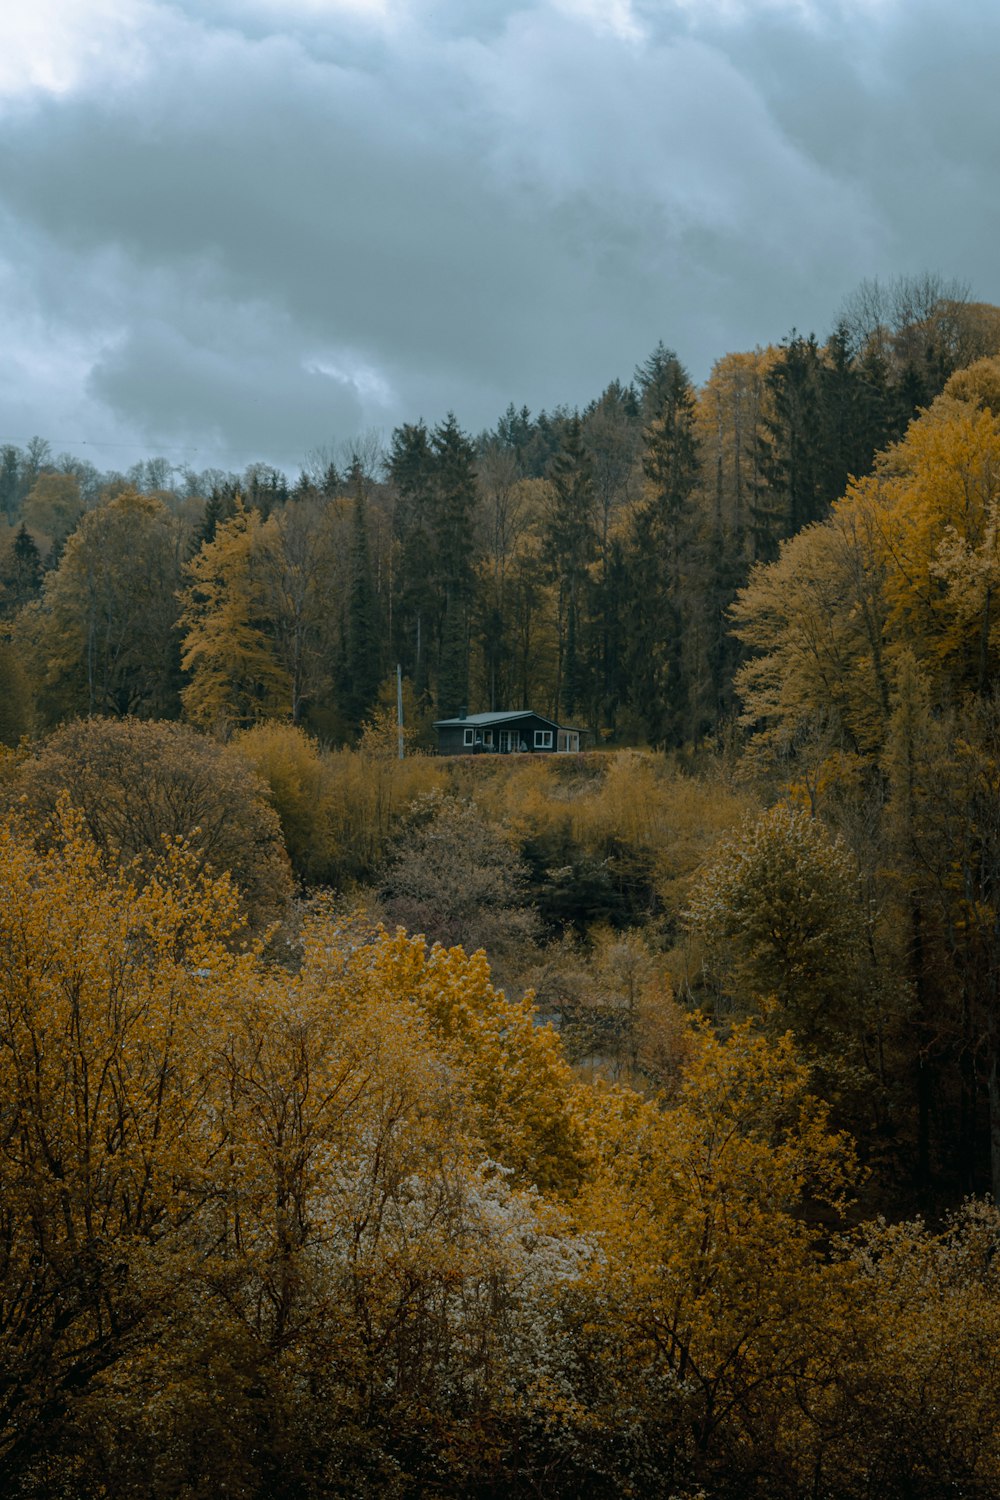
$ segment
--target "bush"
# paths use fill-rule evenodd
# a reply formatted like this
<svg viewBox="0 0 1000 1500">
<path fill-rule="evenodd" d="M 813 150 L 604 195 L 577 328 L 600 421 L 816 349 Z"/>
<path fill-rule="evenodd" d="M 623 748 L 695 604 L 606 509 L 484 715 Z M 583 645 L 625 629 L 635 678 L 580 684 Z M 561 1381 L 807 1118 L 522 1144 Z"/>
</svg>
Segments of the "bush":
<svg viewBox="0 0 1000 1500">
<path fill-rule="evenodd" d="M 187 726 L 168 722 L 92 719 L 68 724 L 47 738 L 35 756 L 25 761 L 3 791 L 41 819 L 52 816 L 63 798 L 81 813 L 86 828 L 105 855 L 123 863 L 135 862 L 140 871 L 152 868 L 168 841 L 187 840 L 201 871 L 230 874 L 241 893 L 250 927 L 258 932 L 285 915 L 291 895 L 290 871 L 277 814 L 269 804 L 266 785 L 209 739 Z"/>
</svg>

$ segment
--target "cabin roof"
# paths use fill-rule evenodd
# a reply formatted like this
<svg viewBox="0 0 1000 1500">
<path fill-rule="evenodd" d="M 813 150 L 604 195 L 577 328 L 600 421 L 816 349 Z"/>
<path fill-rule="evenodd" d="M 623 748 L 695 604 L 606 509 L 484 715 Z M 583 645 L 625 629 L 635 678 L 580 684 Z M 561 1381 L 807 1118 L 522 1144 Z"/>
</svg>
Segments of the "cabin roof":
<svg viewBox="0 0 1000 1500">
<path fill-rule="evenodd" d="M 501 724 L 510 723 L 511 718 L 539 718 L 545 724 L 552 724 L 553 729 L 560 729 L 554 718 L 548 718 L 543 714 L 537 714 L 533 708 L 509 708 L 499 714 L 466 714 L 464 718 L 435 718 L 435 729 L 463 729 L 467 724 L 474 729 L 482 729 L 493 724 Z"/>
<path fill-rule="evenodd" d="M 552 720 L 530 709 L 525 710 L 480 713 L 434 721 L 434 728 L 451 727 L 488 727 L 519 719 L 532 718 L 550 725 L 555 729 L 566 726 L 559 726 Z"/>
</svg>

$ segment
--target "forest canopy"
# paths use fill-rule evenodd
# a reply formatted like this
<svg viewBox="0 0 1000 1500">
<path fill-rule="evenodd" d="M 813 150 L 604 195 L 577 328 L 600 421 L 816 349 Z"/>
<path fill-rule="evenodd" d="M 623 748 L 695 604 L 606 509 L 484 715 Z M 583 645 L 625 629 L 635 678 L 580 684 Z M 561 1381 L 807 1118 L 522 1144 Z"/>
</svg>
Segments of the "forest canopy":
<svg viewBox="0 0 1000 1500">
<path fill-rule="evenodd" d="M 239 475 L 178 473 L 158 458 L 109 476 L 34 442 L 0 449 L 0 1490 L 18 1500 L 670 1495 L 676 1500 L 909 1500 L 1000 1491 L 1000 607 L 1000 312 L 936 277 L 860 287 L 831 332 L 721 357 L 700 390 L 665 344 L 581 411 L 508 409 L 491 432 L 465 434 L 452 415 L 318 454 L 295 480 L 261 463 Z M 435 717 L 521 706 L 582 728 L 585 753 L 432 755 Z"/>
<path fill-rule="evenodd" d="M 575 1077 L 552 1030 L 491 986 L 486 959 L 316 916 L 304 928 L 295 972 L 230 944 L 239 907 L 229 878 L 205 875 L 184 845 L 170 845 L 142 883 L 104 857 L 65 805 L 48 826 L 44 850 L 19 830 L 0 830 L 6 896 L 0 910 L 0 1160 L 4 1247 L 0 1270 L 0 1476 L 12 1496 L 333 1495 L 499 1493 L 619 1494 L 654 1489 L 734 1495 L 938 1494 L 958 1474 L 986 1491 L 1000 1479 L 994 1357 L 1000 1322 L 995 1209 L 970 1205 L 933 1232 L 920 1222 L 874 1223 L 835 1238 L 817 1235 L 817 1210 L 842 1216 L 859 1171 L 849 1140 L 833 1128 L 788 1033 L 771 1038 L 748 1020 L 719 1037 L 705 1019 L 683 1026 L 676 1081 L 657 1098 Z"/>
<path fill-rule="evenodd" d="M 744 653 L 730 632 L 727 611 L 755 563 L 775 561 L 783 542 L 826 519 L 851 480 L 869 475 L 877 455 L 902 439 L 912 419 L 976 362 L 1000 352 L 1000 313 L 939 276 L 860 286 L 823 342 L 794 332 L 766 349 L 722 355 L 700 390 L 663 342 L 638 366 L 630 382 L 614 379 L 583 409 L 533 413 L 511 404 L 491 430 L 468 435 L 453 416 L 403 423 L 387 439 L 363 433 L 314 452 L 295 479 L 259 461 L 240 474 L 176 470 L 161 457 L 138 462 L 127 474 L 103 474 L 69 454 L 54 458 L 45 439 L 0 447 L 0 671 L 8 688 L 0 733 L 6 744 L 80 714 L 184 720 L 222 736 L 268 721 L 291 719 L 327 743 L 354 743 L 399 664 L 418 731 L 459 710 L 528 708 L 587 730 L 591 741 L 678 747 L 715 735 L 739 708 L 733 680 Z"/>
</svg>

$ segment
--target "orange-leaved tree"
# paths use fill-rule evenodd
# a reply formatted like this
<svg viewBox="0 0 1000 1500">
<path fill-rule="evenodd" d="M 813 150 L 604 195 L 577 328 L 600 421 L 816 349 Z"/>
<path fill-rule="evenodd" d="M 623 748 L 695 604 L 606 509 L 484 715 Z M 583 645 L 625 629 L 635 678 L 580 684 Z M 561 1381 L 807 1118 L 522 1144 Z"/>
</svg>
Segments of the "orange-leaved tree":
<svg viewBox="0 0 1000 1500">
<path fill-rule="evenodd" d="M 5 873 L 0 923 L 0 1351 L 0 1474 L 15 1475 L 42 1462 L 48 1436 L 62 1425 L 75 1400 L 109 1367 L 129 1357 L 166 1315 L 178 1285 L 206 1250 L 192 1228 L 213 1190 L 213 1160 L 219 1141 L 209 1122 L 210 1036 L 221 992 L 245 981 L 253 957 L 233 955 L 227 944 L 238 922 L 238 896 L 228 879 L 203 877 L 181 843 L 167 849 L 141 889 L 124 870 L 108 866 L 83 830 L 80 817 L 61 808 L 43 856 L 24 832 L 0 826 L 0 865 Z"/>
<path fill-rule="evenodd" d="M 836 1389 L 838 1348 L 849 1328 L 848 1271 L 827 1261 L 817 1244 L 816 1211 L 842 1212 L 854 1165 L 850 1143 L 828 1125 L 825 1107 L 810 1093 L 808 1071 L 797 1059 L 790 1035 L 770 1040 L 747 1021 L 722 1042 L 705 1023 L 696 1024 L 681 1088 L 665 1108 L 623 1092 L 606 1095 L 596 1135 L 599 1159 L 585 1193 L 584 1225 L 599 1235 L 603 1254 L 588 1273 L 595 1301 L 581 1339 L 580 1360 L 590 1360 L 592 1381 L 603 1396 L 598 1417 L 611 1439 L 615 1428 L 645 1432 L 668 1484 L 727 1482 L 727 1493 L 756 1493 L 754 1476 L 765 1467 L 777 1492 L 776 1475 L 796 1494 L 818 1469 L 824 1415 Z"/>
</svg>

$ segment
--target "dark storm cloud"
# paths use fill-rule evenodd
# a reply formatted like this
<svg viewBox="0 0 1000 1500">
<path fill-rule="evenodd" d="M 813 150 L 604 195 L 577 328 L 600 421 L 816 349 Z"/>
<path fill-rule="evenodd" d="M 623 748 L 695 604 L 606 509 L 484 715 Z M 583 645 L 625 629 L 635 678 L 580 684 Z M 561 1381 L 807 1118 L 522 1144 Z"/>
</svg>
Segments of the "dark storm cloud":
<svg viewBox="0 0 1000 1500">
<path fill-rule="evenodd" d="M 468 428 L 492 423 L 510 399 L 538 406 L 584 402 L 666 339 L 701 379 L 719 354 L 781 337 L 793 324 L 826 332 L 842 299 L 863 276 L 934 267 L 970 281 L 984 299 L 1000 296 L 995 267 L 997 102 L 988 71 L 1000 28 L 987 9 L 936 4 L 668 4 L 556 0 L 524 6 L 272 0 L 130 0 L 113 8 L 84 0 L 46 0 L 63 18 L 63 51 L 29 88 L 1 72 L 0 203 L 8 225 L 0 250 L 0 303 L 8 315 L 8 367 L 0 376 L 0 428 L 84 424 L 97 439 L 198 448 L 208 462 L 267 457 L 293 468 L 296 454 L 363 428 L 455 412 Z"/>
</svg>

